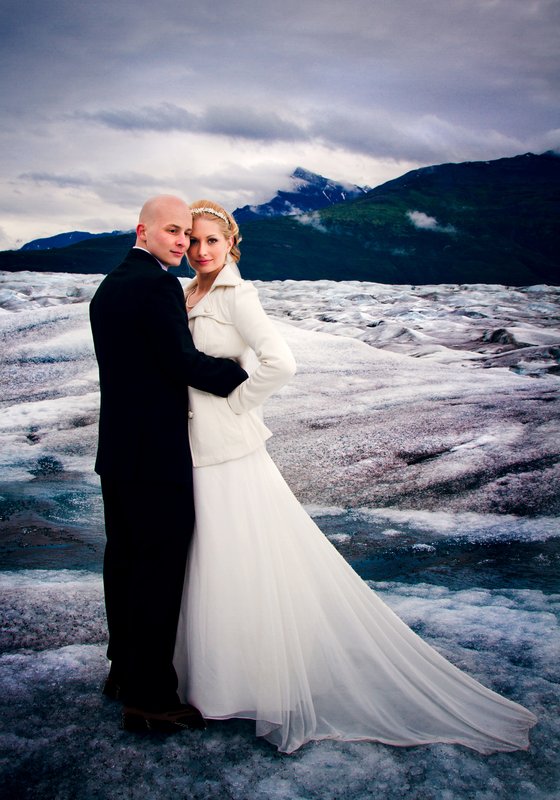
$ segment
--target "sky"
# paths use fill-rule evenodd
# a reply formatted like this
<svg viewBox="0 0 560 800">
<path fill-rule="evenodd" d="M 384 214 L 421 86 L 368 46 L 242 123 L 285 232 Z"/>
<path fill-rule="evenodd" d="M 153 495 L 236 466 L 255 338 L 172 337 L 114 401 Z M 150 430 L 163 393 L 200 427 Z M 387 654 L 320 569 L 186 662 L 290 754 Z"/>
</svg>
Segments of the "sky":
<svg viewBox="0 0 560 800">
<path fill-rule="evenodd" d="M 230 209 L 267 200 L 289 183 L 289 176 L 297 165 L 333 179 L 373 187 L 418 167 L 453 161 L 487 160 L 525 153 L 560 149 L 559 37 L 560 3 L 556 0 L 262 0 L 215 1 L 195 4 L 189 0 L 95 0 L 3 0 L 0 36 L 0 69 L 3 97 L 0 118 L 0 249 L 15 248 L 35 238 L 72 230 L 104 231 L 132 229 L 144 199 L 162 192 L 177 194 L 188 200 L 211 197 Z"/>
</svg>

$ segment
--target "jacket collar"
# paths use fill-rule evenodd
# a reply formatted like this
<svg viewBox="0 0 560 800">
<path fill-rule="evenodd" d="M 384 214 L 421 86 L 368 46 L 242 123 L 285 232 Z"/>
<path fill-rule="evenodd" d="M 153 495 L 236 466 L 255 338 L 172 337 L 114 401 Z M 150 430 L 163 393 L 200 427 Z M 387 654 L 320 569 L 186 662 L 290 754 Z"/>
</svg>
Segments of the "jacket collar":
<svg viewBox="0 0 560 800">
<path fill-rule="evenodd" d="M 207 299 L 217 288 L 224 287 L 235 286 L 240 284 L 244 281 L 239 274 L 234 261 L 228 256 L 226 263 L 220 271 L 206 296 L 191 310 L 188 313 L 189 318 L 193 318 L 198 315 L 203 313 L 206 305 Z M 185 296 L 198 284 L 196 276 L 185 288 Z"/>
<path fill-rule="evenodd" d="M 208 293 L 212 292 L 216 288 L 220 286 L 232 286 L 240 284 L 243 280 L 239 274 L 236 266 L 232 266 L 232 260 L 229 256 L 226 263 L 217 276 L 211 288 Z M 196 276 L 186 285 L 186 290 L 189 291 L 197 285 L 197 278 Z"/>
</svg>

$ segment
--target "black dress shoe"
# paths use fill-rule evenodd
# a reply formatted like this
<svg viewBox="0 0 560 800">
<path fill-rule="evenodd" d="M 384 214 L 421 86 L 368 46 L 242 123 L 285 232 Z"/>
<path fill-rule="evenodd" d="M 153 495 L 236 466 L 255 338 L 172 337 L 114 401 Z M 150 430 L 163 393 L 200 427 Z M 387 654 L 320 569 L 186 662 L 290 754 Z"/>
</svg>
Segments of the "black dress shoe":
<svg viewBox="0 0 560 800">
<path fill-rule="evenodd" d="M 126 706 L 123 710 L 121 727 L 125 730 L 135 732 L 157 732 L 172 733 L 187 729 L 194 730 L 202 730 L 207 728 L 206 722 L 196 707 L 182 704 L 178 707 L 167 711 L 151 711 L 130 706 Z"/>
</svg>

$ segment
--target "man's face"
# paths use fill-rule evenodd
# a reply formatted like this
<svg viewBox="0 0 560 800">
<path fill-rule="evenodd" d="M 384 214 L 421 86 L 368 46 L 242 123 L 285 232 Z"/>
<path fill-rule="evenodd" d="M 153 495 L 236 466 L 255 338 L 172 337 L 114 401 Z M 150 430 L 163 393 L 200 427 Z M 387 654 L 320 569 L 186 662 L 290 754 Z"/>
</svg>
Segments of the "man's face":
<svg viewBox="0 0 560 800">
<path fill-rule="evenodd" d="M 180 201 L 167 198 L 158 202 L 151 210 L 149 214 L 137 227 L 137 244 L 146 249 L 163 264 L 169 266 L 179 266 L 189 244 L 192 227 L 192 216 L 189 207 Z"/>
</svg>

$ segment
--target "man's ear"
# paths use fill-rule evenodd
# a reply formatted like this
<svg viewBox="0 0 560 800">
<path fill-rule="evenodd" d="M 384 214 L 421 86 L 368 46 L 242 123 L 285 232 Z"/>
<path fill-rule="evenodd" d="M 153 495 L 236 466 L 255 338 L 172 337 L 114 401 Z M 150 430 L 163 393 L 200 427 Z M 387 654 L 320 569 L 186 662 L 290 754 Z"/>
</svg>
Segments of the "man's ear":
<svg viewBox="0 0 560 800">
<path fill-rule="evenodd" d="M 138 223 L 136 227 L 136 232 L 137 238 L 143 241 L 145 240 L 146 236 L 145 237 L 146 225 L 143 223 Z"/>
</svg>

